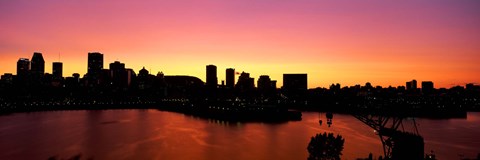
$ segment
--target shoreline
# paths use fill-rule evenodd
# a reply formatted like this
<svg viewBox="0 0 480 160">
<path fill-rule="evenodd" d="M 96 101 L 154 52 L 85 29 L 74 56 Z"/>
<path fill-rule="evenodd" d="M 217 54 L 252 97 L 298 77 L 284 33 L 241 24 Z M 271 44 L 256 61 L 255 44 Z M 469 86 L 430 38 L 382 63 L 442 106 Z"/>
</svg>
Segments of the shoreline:
<svg viewBox="0 0 480 160">
<path fill-rule="evenodd" d="M 58 111 L 81 110 L 100 110 L 123 109 L 155 109 L 163 111 L 169 111 L 206 118 L 233 121 L 243 121 L 247 122 L 252 121 L 268 122 L 269 121 L 290 121 L 301 120 L 301 112 L 329 112 L 339 114 L 350 114 L 354 113 L 361 114 L 369 114 L 391 116 L 416 117 L 418 118 L 437 119 L 466 118 L 468 112 L 479 112 L 477 111 L 451 110 L 422 110 L 406 111 L 384 110 L 366 110 L 352 109 L 348 110 L 342 109 L 328 109 L 305 107 L 289 107 L 281 110 L 263 111 L 218 111 L 202 107 L 192 108 L 186 107 L 186 105 L 179 103 L 153 102 L 130 102 L 124 103 L 100 104 L 82 103 L 73 105 L 33 105 L 12 107 L 7 109 L 1 107 L 0 116 L 16 113 L 41 112 L 46 111 Z M 300 116 L 294 115 L 300 113 Z"/>
</svg>

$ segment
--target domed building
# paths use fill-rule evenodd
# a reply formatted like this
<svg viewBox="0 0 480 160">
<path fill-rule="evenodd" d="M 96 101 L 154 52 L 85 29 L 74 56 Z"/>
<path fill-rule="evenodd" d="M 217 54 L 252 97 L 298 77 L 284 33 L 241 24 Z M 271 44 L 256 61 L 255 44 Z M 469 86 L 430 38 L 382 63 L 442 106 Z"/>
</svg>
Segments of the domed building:
<svg viewBox="0 0 480 160">
<path fill-rule="evenodd" d="M 149 71 L 144 68 L 146 67 L 143 67 L 139 72 L 138 77 L 148 77 L 149 75 Z"/>
</svg>

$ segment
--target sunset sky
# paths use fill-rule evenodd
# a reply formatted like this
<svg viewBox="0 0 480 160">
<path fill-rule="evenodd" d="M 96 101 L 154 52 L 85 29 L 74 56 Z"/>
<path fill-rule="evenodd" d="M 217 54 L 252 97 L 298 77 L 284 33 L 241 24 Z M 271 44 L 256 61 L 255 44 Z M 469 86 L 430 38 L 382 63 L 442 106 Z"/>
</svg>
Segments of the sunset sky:
<svg viewBox="0 0 480 160">
<path fill-rule="evenodd" d="M 364 84 L 370 81 L 373 85 L 392 86 L 405 85 L 406 81 L 414 79 L 418 81 L 434 81 L 436 88 L 473 83 L 480 83 L 480 0 L 437 0 L 433 1 L 419 0 L 272 0 L 173 0 L 169 1 L 153 0 L 136 1 L 118 0 L 0 0 L 0 74 L 7 73 L 16 74 L 16 63 L 19 58 L 31 58 L 35 51 L 42 52 L 46 63 L 45 71 L 51 73 L 51 62 L 60 61 L 64 63 L 64 76 L 69 76 L 73 73 L 85 74 L 87 70 L 87 53 L 94 51 L 103 52 L 105 59 L 104 68 L 108 68 L 108 64 L 118 59 L 137 72 L 143 67 L 155 74 L 160 71 L 168 75 L 193 75 L 205 81 L 205 65 L 212 64 L 217 65 L 219 82 L 225 79 L 225 69 L 230 67 L 240 71 L 248 72 L 257 80 L 260 75 L 268 75 L 282 86 L 282 73 L 308 73 L 308 88 L 327 87 L 334 82 L 346 85 Z"/>
</svg>

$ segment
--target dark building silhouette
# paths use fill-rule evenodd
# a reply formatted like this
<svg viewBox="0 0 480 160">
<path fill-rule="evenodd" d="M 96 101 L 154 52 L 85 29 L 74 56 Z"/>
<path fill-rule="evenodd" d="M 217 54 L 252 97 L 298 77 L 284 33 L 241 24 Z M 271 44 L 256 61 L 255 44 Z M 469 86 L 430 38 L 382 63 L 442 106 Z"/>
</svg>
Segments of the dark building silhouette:
<svg viewBox="0 0 480 160">
<path fill-rule="evenodd" d="M 137 77 L 138 89 L 143 90 L 150 89 L 153 83 L 153 75 L 150 75 L 148 70 L 144 69 L 146 68 L 144 66 L 140 71 L 139 69 L 139 73 Z"/>
<path fill-rule="evenodd" d="M 109 68 L 110 66 L 110 70 L 112 73 L 112 75 L 114 71 L 118 71 L 126 69 L 125 68 L 125 64 L 118 61 L 114 61 L 113 63 L 110 63 Z"/>
<path fill-rule="evenodd" d="M 235 82 L 235 69 L 231 68 L 227 68 L 229 69 L 226 69 L 226 87 L 229 88 L 234 88 Z"/>
<path fill-rule="evenodd" d="M 365 88 L 368 89 L 372 89 L 373 87 L 371 83 L 369 82 L 368 81 L 365 85 Z"/>
<path fill-rule="evenodd" d="M 239 75 L 238 81 L 235 87 L 241 90 L 253 90 L 255 87 L 254 82 L 254 78 L 251 78 L 249 73 L 243 72 Z"/>
<path fill-rule="evenodd" d="M 73 72 L 72 77 L 78 81 L 80 78 L 80 74 L 78 73 L 74 73 Z"/>
<path fill-rule="evenodd" d="M 467 83 L 465 89 L 470 92 L 475 91 L 480 91 L 480 85 L 476 85 L 472 83 L 468 83 L 468 85 Z M 471 94 L 474 95 L 475 95 L 475 93 Z M 478 93 L 477 94 L 478 96 Z"/>
<path fill-rule="evenodd" d="M 175 98 L 188 98 L 188 97 L 192 98 L 199 97 L 204 94 L 201 90 L 201 89 L 204 85 L 203 81 L 196 77 L 190 76 L 183 76 L 179 75 L 171 76 L 164 76 L 162 72 L 161 78 L 162 77 L 167 85 L 167 89 L 166 93 L 168 97 Z"/>
<path fill-rule="evenodd" d="M 101 84 L 106 82 L 107 80 L 105 79 L 109 77 L 104 74 L 109 73 L 103 69 L 103 54 L 102 54 L 98 52 L 89 52 L 88 55 L 88 67 L 86 77 L 86 85 L 90 87 L 94 87 Z"/>
<path fill-rule="evenodd" d="M 52 74 L 48 73 L 45 73 L 42 77 L 40 81 L 42 86 L 48 86 L 59 87 L 61 83 L 60 82 L 59 80 L 55 80 Z"/>
<path fill-rule="evenodd" d="M 136 78 L 136 74 L 134 70 L 129 68 L 126 69 L 127 75 L 127 86 L 129 87 L 133 82 L 133 80 L 134 82 Z"/>
<path fill-rule="evenodd" d="M 139 72 L 138 77 L 148 77 L 149 75 L 149 71 L 144 68 L 146 67 L 143 67 Z"/>
<path fill-rule="evenodd" d="M 331 84 L 329 88 L 330 90 L 335 91 L 339 91 L 341 89 L 341 85 L 338 83 L 334 84 Z"/>
<path fill-rule="evenodd" d="M 272 87 L 272 82 L 269 76 L 267 75 L 261 75 L 258 80 L 257 82 L 258 90 L 261 91 L 270 90 Z"/>
<path fill-rule="evenodd" d="M 263 96 L 264 96 L 268 97 L 273 95 L 275 93 L 276 89 L 276 81 L 269 79 L 271 78 L 267 75 L 261 75 L 258 80 L 257 83 L 258 92 Z"/>
<path fill-rule="evenodd" d="M 236 96 L 237 96 L 244 99 L 249 99 L 254 98 L 255 91 L 254 78 L 251 78 L 249 73 L 243 72 L 242 72 L 238 78 L 237 82 L 235 86 L 235 92 Z"/>
<path fill-rule="evenodd" d="M 216 88 L 218 83 L 217 76 L 217 67 L 214 65 L 207 65 L 206 68 L 206 83 L 207 87 L 214 88 Z"/>
<path fill-rule="evenodd" d="M 134 69 L 125 68 L 125 64 L 118 61 L 113 62 L 115 63 L 110 63 L 109 67 L 111 68 L 108 70 L 103 71 L 107 71 L 109 72 L 109 76 L 101 76 L 102 78 L 102 83 L 103 81 L 107 82 L 110 81 L 113 86 L 121 89 L 125 89 L 131 85 L 132 81 L 134 81 L 136 74 L 133 70 Z"/>
<path fill-rule="evenodd" d="M 409 90 L 416 90 L 417 88 L 417 81 L 415 80 L 411 80 L 413 81 L 406 82 L 406 89 Z"/>
<path fill-rule="evenodd" d="M 13 77 L 14 77 L 12 73 L 4 73 L 6 74 L 2 75 L 0 80 L 2 80 L 0 81 L 6 84 L 12 84 L 13 82 Z"/>
<path fill-rule="evenodd" d="M 25 58 L 20 58 L 17 62 L 17 75 L 20 76 L 27 76 L 30 70 L 30 63 L 29 59 Z"/>
<path fill-rule="evenodd" d="M 54 79 L 62 79 L 63 77 L 63 63 L 61 62 L 53 62 L 52 65 L 52 72 Z"/>
<path fill-rule="evenodd" d="M 398 86 L 397 89 L 399 91 L 404 92 L 406 90 L 405 86 Z"/>
<path fill-rule="evenodd" d="M 434 91 L 434 83 L 431 81 L 422 81 L 421 86 L 422 84 L 422 93 L 427 94 L 432 94 Z"/>
<path fill-rule="evenodd" d="M 307 74 L 283 74 L 283 87 L 284 89 L 295 90 L 307 90 Z"/>
<path fill-rule="evenodd" d="M 80 85 L 80 74 L 76 73 L 73 73 L 71 77 L 67 77 L 65 78 L 65 82 L 64 84 L 66 89 L 67 89 L 70 94 L 74 94 L 72 93 L 79 89 Z"/>
<path fill-rule="evenodd" d="M 271 87 L 272 85 L 273 89 L 277 89 L 277 81 L 276 80 L 272 80 L 271 83 Z"/>
<path fill-rule="evenodd" d="M 473 90 L 475 88 L 475 84 L 471 83 L 466 84 L 466 87 L 464 87 L 468 90 Z"/>
<path fill-rule="evenodd" d="M 109 68 L 110 66 L 110 77 L 112 81 L 112 84 L 117 87 L 127 87 L 128 85 L 128 75 L 127 71 L 125 67 L 125 64 L 118 61 L 113 62 L 115 63 L 110 63 Z"/>
<path fill-rule="evenodd" d="M 165 80 L 170 87 L 174 86 L 177 87 L 190 87 L 194 86 L 197 87 L 201 87 L 204 83 L 203 81 L 198 78 L 193 76 L 176 75 L 172 75 L 170 76 L 164 76 Z"/>
<path fill-rule="evenodd" d="M 307 90 L 307 74 L 283 74 L 283 85 L 282 89 L 284 94 L 288 97 L 292 99 L 303 100 L 305 97 Z"/>
<path fill-rule="evenodd" d="M 103 58 L 104 60 L 103 54 L 102 54 L 98 52 L 91 52 L 89 53 L 88 54 L 88 67 L 87 74 L 90 75 L 94 76 L 98 76 L 103 68 Z"/>
<path fill-rule="evenodd" d="M 45 72 L 45 63 L 44 59 L 42 55 L 42 53 L 36 52 L 34 52 L 31 62 L 31 73 L 37 75 L 43 75 Z"/>
</svg>

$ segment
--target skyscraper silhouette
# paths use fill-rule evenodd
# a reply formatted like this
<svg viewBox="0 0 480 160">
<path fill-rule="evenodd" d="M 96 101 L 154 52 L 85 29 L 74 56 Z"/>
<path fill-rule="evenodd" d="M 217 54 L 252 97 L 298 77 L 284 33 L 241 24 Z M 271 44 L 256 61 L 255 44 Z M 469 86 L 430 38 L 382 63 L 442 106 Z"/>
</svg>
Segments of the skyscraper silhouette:
<svg viewBox="0 0 480 160">
<path fill-rule="evenodd" d="M 231 68 L 227 68 L 229 69 L 226 69 L 226 87 L 229 88 L 234 88 L 235 82 L 235 69 Z"/>
<path fill-rule="evenodd" d="M 88 55 L 88 65 L 86 81 L 88 86 L 94 88 L 102 83 L 107 82 L 105 79 L 105 78 L 109 78 L 108 75 L 108 70 L 104 70 L 103 67 L 103 54 L 102 54 L 98 52 L 89 52 Z"/>
<path fill-rule="evenodd" d="M 101 72 L 103 68 L 103 54 L 102 54 L 98 52 L 91 52 L 89 53 L 88 54 L 88 67 L 87 74 L 94 77 L 98 76 Z"/>
<path fill-rule="evenodd" d="M 217 84 L 218 84 L 217 75 L 217 67 L 214 65 L 207 65 L 206 68 L 206 86 L 209 87 L 216 88 Z"/>
<path fill-rule="evenodd" d="M 20 58 L 17 62 L 17 75 L 20 76 L 24 76 L 28 75 L 30 68 L 30 63 L 29 59 L 25 58 Z"/>
<path fill-rule="evenodd" d="M 128 77 L 124 62 L 123 64 L 118 61 L 113 62 L 115 63 L 110 63 L 109 68 L 110 66 L 110 76 L 112 80 L 113 85 L 119 87 L 126 87 L 128 83 Z"/>
<path fill-rule="evenodd" d="M 59 79 L 63 78 L 63 63 L 61 62 L 53 62 L 52 65 L 52 72 L 53 76 L 55 79 Z"/>
<path fill-rule="evenodd" d="M 42 53 L 36 52 L 34 52 L 31 62 L 31 73 L 37 75 L 43 75 L 45 70 L 45 63 L 44 59 L 42 55 Z"/>
</svg>

